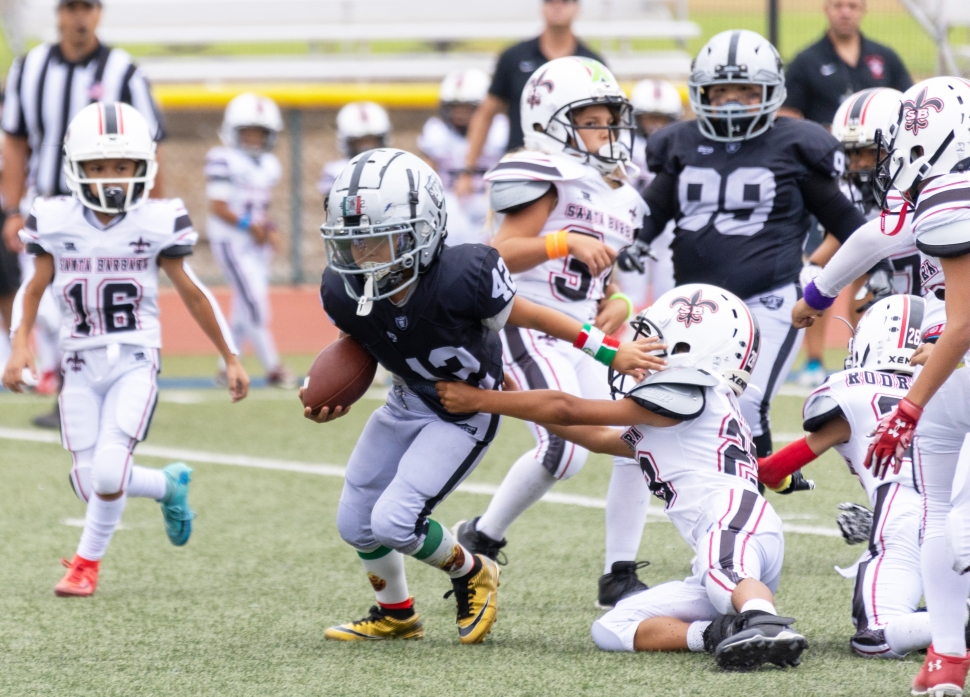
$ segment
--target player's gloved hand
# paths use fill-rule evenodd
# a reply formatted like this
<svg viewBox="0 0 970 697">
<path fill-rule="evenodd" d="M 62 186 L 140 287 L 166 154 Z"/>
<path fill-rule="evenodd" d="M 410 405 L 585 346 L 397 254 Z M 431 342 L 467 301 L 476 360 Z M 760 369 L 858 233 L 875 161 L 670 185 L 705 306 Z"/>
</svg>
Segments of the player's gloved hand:
<svg viewBox="0 0 970 697">
<path fill-rule="evenodd" d="M 899 472 L 906 451 L 912 441 L 916 426 L 924 410 L 908 399 L 904 397 L 892 412 L 881 420 L 873 434 L 873 439 L 866 454 L 865 467 L 872 470 L 873 476 L 884 479 L 891 465 L 895 475 Z"/>
<path fill-rule="evenodd" d="M 862 297 L 868 294 L 872 294 L 872 299 L 856 310 L 859 313 L 863 313 L 880 300 L 892 295 L 893 291 L 891 274 L 885 269 L 879 268 L 872 271 L 868 276 L 867 282 L 862 289 Z"/>
<path fill-rule="evenodd" d="M 636 238 L 632 244 L 622 249 L 617 256 L 617 265 L 623 272 L 632 272 L 645 273 L 645 266 L 644 259 L 648 257 L 656 261 L 656 257 L 652 251 L 649 244 Z"/>
<path fill-rule="evenodd" d="M 858 544 L 868 541 L 870 537 L 873 517 L 872 511 L 865 507 L 851 502 L 838 503 L 838 508 L 841 512 L 837 517 L 836 521 L 847 544 Z"/>
<path fill-rule="evenodd" d="M 814 481 L 804 478 L 800 470 L 798 470 L 782 480 L 777 488 L 771 489 L 780 495 L 786 495 L 800 491 L 807 491 L 814 490 L 815 486 Z"/>
<path fill-rule="evenodd" d="M 803 265 L 799 275 L 799 284 L 803 289 L 822 272 L 823 267 L 813 263 L 808 262 Z"/>
</svg>

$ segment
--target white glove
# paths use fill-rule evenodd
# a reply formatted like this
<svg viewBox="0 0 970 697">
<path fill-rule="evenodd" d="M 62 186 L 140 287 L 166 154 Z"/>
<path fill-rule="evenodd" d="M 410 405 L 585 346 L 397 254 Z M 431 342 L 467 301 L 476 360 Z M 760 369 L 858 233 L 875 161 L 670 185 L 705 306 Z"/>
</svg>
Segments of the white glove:
<svg viewBox="0 0 970 697">
<path fill-rule="evenodd" d="M 799 275 L 799 283 L 802 288 L 804 288 L 822 272 L 823 268 L 816 264 L 810 263 L 806 263 L 802 268 Z"/>
</svg>

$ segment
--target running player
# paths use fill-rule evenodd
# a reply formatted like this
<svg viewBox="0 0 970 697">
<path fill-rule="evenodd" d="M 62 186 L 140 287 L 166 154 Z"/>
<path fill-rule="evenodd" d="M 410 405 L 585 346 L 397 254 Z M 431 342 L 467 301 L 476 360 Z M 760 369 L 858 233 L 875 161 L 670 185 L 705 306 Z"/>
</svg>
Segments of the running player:
<svg viewBox="0 0 970 697">
<path fill-rule="evenodd" d="M 551 61 L 535 72 L 522 94 L 521 113 L 526 150 L 506 156 L 488 175 L 493 210 L 506 215 L 492 243 L 507 263 L 522 297 L 569 314 L 610 334 L 620 329 L 633 312 L 632 303 L 611 279 L 616 253 L 631 243 L 647 207 L 627 179 L 637 171 L 629 160 L 634 130 L 631 105 L 609 69 L 593 59 L 568 57 Z M 586 449 L 547 432 L 541 425 L 530 426 L 538 445 L 515 461 L 482 517 L 460 523 L 456 529 L 461 543 L 494 559 L 505 542 L 506 531 L 521 514 L 560 481 L 578 474 L 588 457 Z M 505 368 L 524 389 L 552 388 L 591 398 L 609 396 L 605 367 L 548 334 L 511 326 L 501 333 Z M 649 496 L 635 461 L 620 457 L 616 462 L 607 497 L 606 563 L 597 602 L 607 608 L 622 596 L 646 587 L 637 579 L 636 562 Z"/>
<path fill-rule="evenodd" d="M 327 220 L 322 229 L 329 260 L 320 291 L 324 308 L 338 329 L 356 338 L 395 378 L 386 406 L 372 414 L 350 458 L 337 517 L 338 532 L 358 553 L 379 602 L 366 618 L 327 629 L 325 638 L 348 641 L 423 637 L 423 631 L 404 577 L 405 554 L 448 573 L 453 582 L 460 643 L 481 643 L 496 620 L 499 570 L 492 558 L 470 552 L 448 530 L 429 517 L 437 505 L 467 477 L 481 460 L 498 430 L 499 417 L 471 412 L 451 414 L 440 405 L 433 382 L 444 379 L 463 381 L 477 389 L 494 390 L 502 383 L 501 343 L 496 333 L 508 322 L 568 342 L 622 371 L 661 366 L 663 361 L 648 353 L 661 345 L 648 342 L 620 345 L 593 326 L 519 297 L 509 271 L 496 250 L 482 245 L 443 246 L 447 212 L 440 180 L 431 167 L 415 155 L 397 149 L 379 149 L 361 154 L 339 175 L 329 198 Z M 304 410 L 305 417 L 322 423 L 347 413 L 338 406 L 333 412 Z"/>
<path fill-rule="evenodd" d="M 724 669 L 752 669 L 767 661 L 782 666 L 796 666 L 808 642 L 790 627 L 795 619 L 778 616 L 774 604 L 785 549 L 780 518 L 758 492 L 758 464 L 751 435 L 738 403 L 759 357 L 759 332 L 756 320 L 737 296 L 708 284 L 689 284 L 670 291 L 634 320 L 636 336 L 659 337 L 668 347 L 668 367 L 645 378 L 617 400 L 586 400 L 558 391 L 539 390 L 505 393 L 472 390 L 456 382 L 439 382 L 436 389 L 449 412 L 480 411 L 537 420 L 562 438 L 579 442 L 592 451 L 626 457 L 633 453 L 652 493 L 663 500 L 668 517 L 695 553 L 692 575 L 684 581 L 669 582 L 619 600 L 615 608 L 593 623 L 592 636 L 599 648 L 612 651 L 709 651 Z M 625 431 L 609 427 L 626 424 Z M 622 393 L 623 382 L 613 386 Z"/>
<path fill-rule="evenodd" d="M 390 144 L 391 124 L 387 112 L 380 106 L 372 102 L 351 102 L 339 110 L 336 120 L 336 142 L 341 158 L 328 162 L 323 166 L 317 187 L 325 201 L 337 177 L 345 168 L 350 159 L 368 150 L 384 147 Z"/>
<path fill-rule="evenodd" d="M 278 106 L 270 99 L 259 94 L 245 93 L 234 98 L 227 107 L 220 133 L 224 146 L 212 148 L 207 155 L 205 169 L 209 207 L 207 230 L 214 256 L 232 293 L 231 327 L 236 344 L 242 349 L 249 342 L 265 371 L 267 385 L 287 388 L 296 387 L 296 379 L 280 361 L 270 327 L 269 285 L 272 257 L 279 244 L 279 233 L 267 216 L 273 188 L 281 178 L 281 166 L 272 149 L 283 125 Z M 224 384 L 225 368 L 221 366 L 218 381 Z"/>
<path fill-rule="evenodd" d="M 466 173 L 472 175 L 473 190 L 471 194 L 460 198 L 454 191 L 454 183 L 458 176 L 466 172 L 465 163 L 468 146 L 466 137 L 468 125 L 475 110 L 486 97 L 490 81 L 487 74 L 475 68 L 452 70 L 442 81 L 439 93 L 440 115 L 429 118 L 417 140 L 418 148 L 433 164 L 443 182 L 449 215 L 447 244 L 452 245 L 467 243 L 487 243 L 491 235 L 486 228 L 488 204 L 482 175 L 496 164 L 504 153 L 508 139 L 508 118 L 503 114 L 497 115 L 492 123 L 476 168 Z"/>
<path fill-rule="evenodd" d="M 192 469 L 180 463 L 158 470 L 132 465 L 132 451 L 147 435 L 158 396 L 160 332 L 158 300 L 158 268 L 164 269 L 194 318 L 226 361 L 230 395 L 235 402 L 247 396 L 249 380 L 239 361 L 228 329 L 215 301 L 184 262 L 198 238 L 180 200 L 147 200 L 157 171 L 155 144 L 145 119 L 133 107 L 119 103 L 96 103 L 82 109 L 69 125 L 64 145 L 66 179 L 74 197 L 38 198 L 20 236 L 35 258 L 36 270 L 25 292 L 23 318 L 14 333 L 12 353 L 3 375 L 3 386 L 20 393 L 34 367 L 28 341 L 43 291 L 51 285 L 61 308 L 64 386 L 59 399 L 63 444 L 74 460 L 70 480 L 77 496 L 88 505 L 79 548 L 54 592 L 60 596 L 89 596 L 95 592 L 100 564 L 129 496 L 153 498 L 161 503 L 168 537 L 174 545 L 185 545 L 191 533 L 193 513 L 188 509 L 187 493 Z"/>
<path fill-rule="evenodd" d="M 697 119 L 661 129 L 648 140 L 647 163 L 657 175 L 644 194 L 650 209 L 635 249 L 645 251 L 650 242 L 661 234 L 670 220 L 675 220 L 673 256 L 676 283 L 703 282 L 726 288 L 742 298 L 758 319 L 762 333 L 762 356 L 741 403 L 762 457 L 771 453 L 770 404 L 796 357 L 803 332 L 791 325 L 790 312 L 799 296 L 798 278 L 802 265 L 802 247 L 809 228 L 809 213 L 842 242 L 866 219 L 839 190 L 838 179 L 843 170 L 843 155 L 838 142 L 817 123 L 775 116 L 785 99 L 783 64 L 775 48 L 761 36 L 748 30 L 731 30 L 713 36 L 696 57 L 688 85 L 690 102 Z"/>
</svg>

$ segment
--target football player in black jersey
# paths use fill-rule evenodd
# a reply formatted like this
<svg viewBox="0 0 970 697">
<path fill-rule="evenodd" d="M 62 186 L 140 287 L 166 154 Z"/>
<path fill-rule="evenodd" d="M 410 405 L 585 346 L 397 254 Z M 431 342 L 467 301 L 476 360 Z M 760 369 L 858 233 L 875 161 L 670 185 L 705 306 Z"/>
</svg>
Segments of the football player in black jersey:
<svg viewBox="0 0 970 697">
<path fill-rule="evenodd" d="M 785 99 L 783 64 L 774 46 L 754 31 L 732 30 L 717 34 L 703 47 L 694 62 L 688 84 L 690 100 L 697 119 L 673 124 L 653 134 L 647 144 L 647 165 L 657 176 L 643 194 L 650 207 L 638 241 L 618 259 L 622 269 L 633 268 L 670 219 L 676 223 L 672 248 L 676 284 L 707 283 L 720 286 L 743 298 L 761 326 L 762 354 L 742 401 L 742 412 L 752 428 L 760 457 L 771 453 L 769 403 L 789 371 L 800 346 L 802 331 L 791 326 L 790 313 L 801 292 L 797 282 L 802 264 L 802 249 L 809 226 L 809 213 L 816 216 L 824 228 L 842 242 L 866 220 L 838 188 L 845 160 L 838 141 L 817 123 L 775 116 Z"/>
<path fill-rule="evenodd" d="M 425 162 L 406 151 L 380 148 L 353 158 L 337 178 L 328 200 L 327 221 L 322 227 L 329 263 L 322 280 L 321 297 L 326 312 L 341 331 L 354 337 L 395 377 L 386 405 L 372 414 L 349 461 L 336 521 L 342 538 L 356 549 L 378 599 L 367 618 L 326 629 L 325 638 L 347 641 L 423 637 L 423 629 L 410 597 L 404 573 L 404 554 L 445 571 L 451 577 L 458 610 L 459 640 L 466 644 L 483 642 L 496 618 L 499 569 L 493 560 L 467 551 L 447 529 L 429 517 L 437 505 L 467 477 L 482 458 L 497 431 L 500 417 L 480 413 L 451 414 L 442 407 L 435 388 L 436 381 L 460 381 L 482 389 L 498 389 L 503 381 L 501 344 L 496 332 L 508 322 L 562 339 L 618 370 L 632 374 L 665 364 L 649 353 L 663 345 L 645 340 L 621 346 L 593 326 L 515 296 L 515 284 L 497 250 L 478 244 L 444 247 L 446 213 L 441 180 Z M 332 413 L 304 411 L 305 417 L 324 423 L 347 412 L 338 406 Z"/>
</svg>

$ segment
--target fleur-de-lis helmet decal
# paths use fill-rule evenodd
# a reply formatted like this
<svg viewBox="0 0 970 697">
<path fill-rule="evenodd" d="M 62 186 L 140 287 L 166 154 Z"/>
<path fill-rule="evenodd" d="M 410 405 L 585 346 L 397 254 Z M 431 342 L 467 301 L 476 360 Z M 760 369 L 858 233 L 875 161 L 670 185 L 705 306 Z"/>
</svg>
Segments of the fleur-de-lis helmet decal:
<svg viewBox="0 0 970 697">
<path fill-rule="evenodd" d="M 676 320 L 689 327 L 693 324 L 702 322 L 704 318 L 704 310 L 707 309 L 713 313 L 718 311 L 718 306 L 716 302 L 708 299 L 703 299 L 703 290 L 696 290 L 689 298 L 684 296 L 678 296 L 671 301 L 670 307 L 678 309 Z"/>
</svg>

